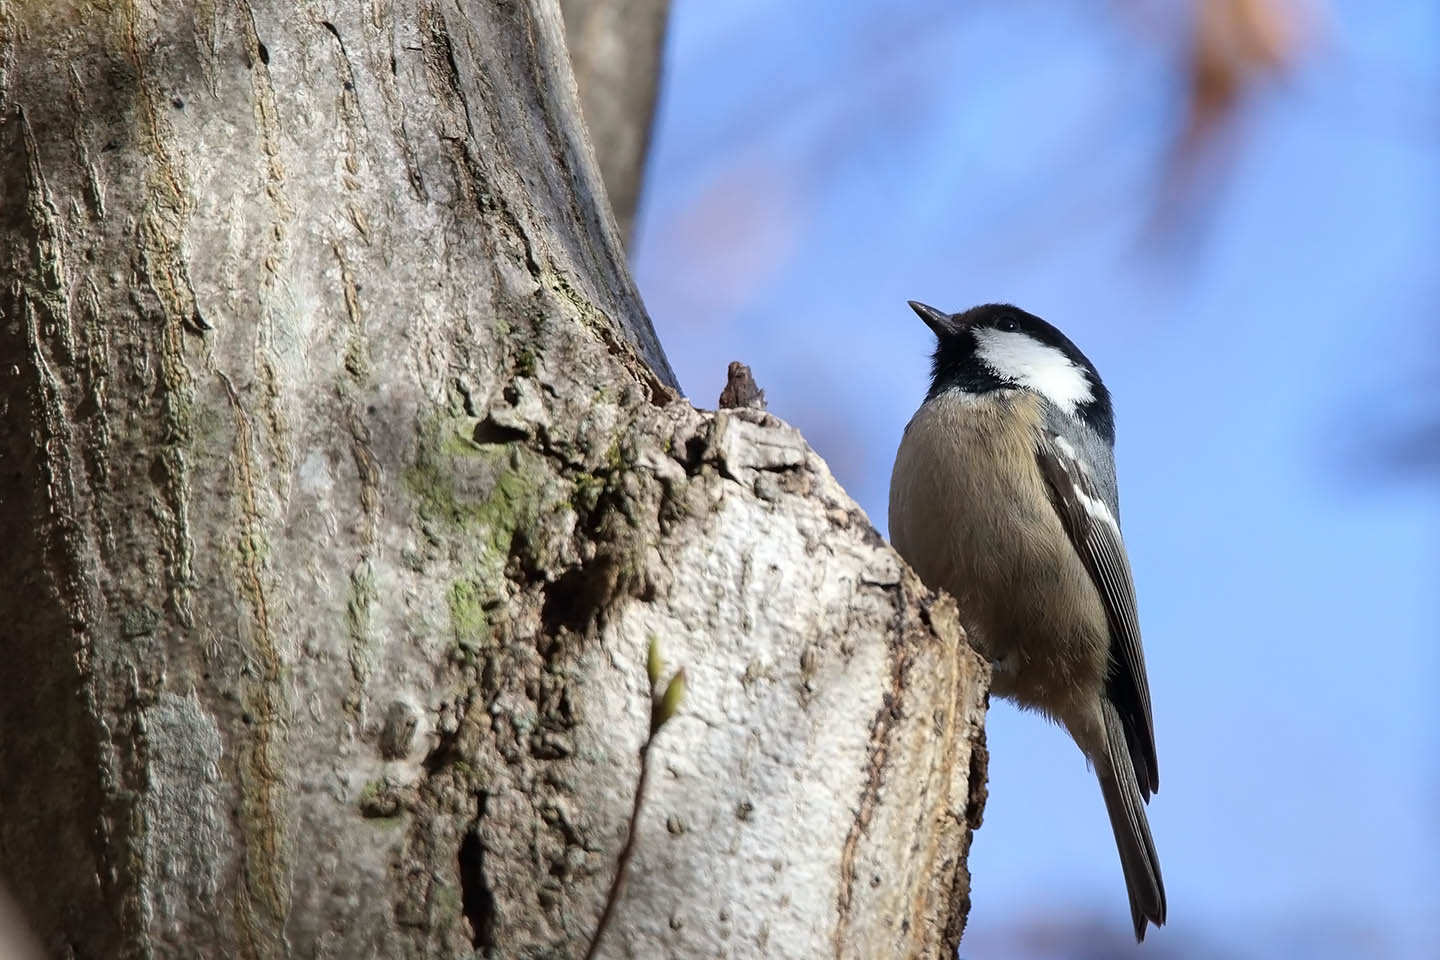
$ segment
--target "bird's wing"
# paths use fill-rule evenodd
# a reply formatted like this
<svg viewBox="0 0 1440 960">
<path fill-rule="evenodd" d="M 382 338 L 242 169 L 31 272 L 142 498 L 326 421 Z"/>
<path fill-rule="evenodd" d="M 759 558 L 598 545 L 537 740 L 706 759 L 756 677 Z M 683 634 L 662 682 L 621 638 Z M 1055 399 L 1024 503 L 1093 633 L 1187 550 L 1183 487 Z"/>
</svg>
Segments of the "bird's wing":
<svg viewBox="0 0 1440 960">
<path fill-rule="evenodd" d="M 1101 597 L 1110 625 L 1109 668 L 1105 696 L 1115 704 L 1127 730 L 1131 757 L 1143 795 L 1147 799 L 1159 786 L 1150 697 L 1139 631 L 1134 586 L 1115 511 L 1103 495 L 1074 448 L 1064 437 L 1047 429 L 1036 449 L 1037 463 L 1050 488 L 1052 502 L 1073 545 L 1082 560 Z"/>
</svg>

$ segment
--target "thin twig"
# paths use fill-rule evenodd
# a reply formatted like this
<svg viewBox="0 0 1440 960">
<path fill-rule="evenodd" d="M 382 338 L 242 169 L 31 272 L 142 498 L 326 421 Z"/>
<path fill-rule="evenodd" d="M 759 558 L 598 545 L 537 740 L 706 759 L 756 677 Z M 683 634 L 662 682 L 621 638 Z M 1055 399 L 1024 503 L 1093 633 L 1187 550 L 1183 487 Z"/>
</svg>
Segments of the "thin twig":
<svg viewBox="0 0 1440 960">
<path fill-rule="evenodd" d="M 649 756 L 658 728 L 652 722 L 652 728 L 640 750 L 640 772 L 629 823 L 628 836 L 619 856 L 617 869 L 608 894 L 606 903 L 590 946 L 584 960 L 593 960 L 597 956 L 604 935 L 611 921 L 621 896 L 638 832 L 638 823 L 648 779 Z"/>
</svg>

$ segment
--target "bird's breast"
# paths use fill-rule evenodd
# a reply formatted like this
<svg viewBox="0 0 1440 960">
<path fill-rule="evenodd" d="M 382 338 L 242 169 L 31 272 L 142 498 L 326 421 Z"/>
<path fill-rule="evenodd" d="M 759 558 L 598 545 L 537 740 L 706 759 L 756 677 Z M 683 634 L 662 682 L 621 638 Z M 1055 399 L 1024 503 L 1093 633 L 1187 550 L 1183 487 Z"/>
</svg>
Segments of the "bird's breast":
<svg viewBox="0 0 1440 960">
<path fill-rule="evenodd" d="M 1004 689 L 1005 679 L 997 676 L 995 692 L 1058 713 L 1046 703 L 1077 684 L 1099 683 L 1108 649 L 1108 625 L 1098 593 L 1063 528 L 1034 455 L 1043 417 L 1038 401 L 1021 390 L 976 396 L 957 394 L 933 397 L 915 414 L 901 442 L 892 477 L 889 516 L 892 543 L 928 585 L 953 594 L 973 643 L 991 658 L 1018 664 L 1014 689 Z"/>
</svg>

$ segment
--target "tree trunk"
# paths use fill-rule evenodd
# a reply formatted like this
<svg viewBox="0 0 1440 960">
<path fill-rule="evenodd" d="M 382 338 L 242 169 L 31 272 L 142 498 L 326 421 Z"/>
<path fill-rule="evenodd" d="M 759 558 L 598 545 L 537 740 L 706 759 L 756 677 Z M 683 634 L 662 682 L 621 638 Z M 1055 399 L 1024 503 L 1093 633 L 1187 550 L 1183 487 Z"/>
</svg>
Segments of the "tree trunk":
<svg viewBox="0 0 1440 960">
<path fill-rule="evenodd" d="M 690 693 L 654 741 L 629 877 L 605 941 L 604 956 L 953 956 L 969 900 L 965 853 L 982 804 L 984 669 L 965 645 L 950 603 L 926 593 L 792 428 L 757 410 L 699 412 L 682 400 L 629 277 L 580 124 L 556 6 L 551 2 L 197 3 L 179 7 L 58 0 L 0 6 L 0 177 L 0 538 L 8 547 L 0 598 L 0 874 L 45 952 L 61 957 L 581 957 L 595 932 L 626 837 L 652 705 L 646 655 L 654 637 Z"/>
<path fill-rule="evenodd" d="M 589 135 L 621 234 L 627 244 L 632 243 L 658 93 L 669 0 L 561 0 L 570 54 Z"/>
</svg>

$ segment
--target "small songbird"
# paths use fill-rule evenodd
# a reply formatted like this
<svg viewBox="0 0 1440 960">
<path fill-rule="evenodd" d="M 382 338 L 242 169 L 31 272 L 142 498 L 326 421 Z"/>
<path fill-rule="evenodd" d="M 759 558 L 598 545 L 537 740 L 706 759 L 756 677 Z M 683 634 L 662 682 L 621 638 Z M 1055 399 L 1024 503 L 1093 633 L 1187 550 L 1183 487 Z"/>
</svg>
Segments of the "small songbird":
<svg viewBox="0 0 1440 960">
<path fill-rule="evenodd" d="M 890 481 L 889 526 L 893 544 L 928 586 L 953 594 L 972 643 L 993 665 L 992 692 L 1046 715 L 1067 728 L 1098 777 L 1120 855 L 1137 941 L 1143 940 L 1147 923 L 1164 924 L 1167 902 L 1144 806 L 1159 786 L 1152 716 L 1132 579 L 1120 529 L 1113 453 L 1114 423 L 1110 395 L 1094 366 L 1066 336 L 1046 321 L 1008 304 L 987 304 L 953 315 L 911 300 L 910 305 L 937 336 L 929 394 L 906 428 Z"/>
</svg>

